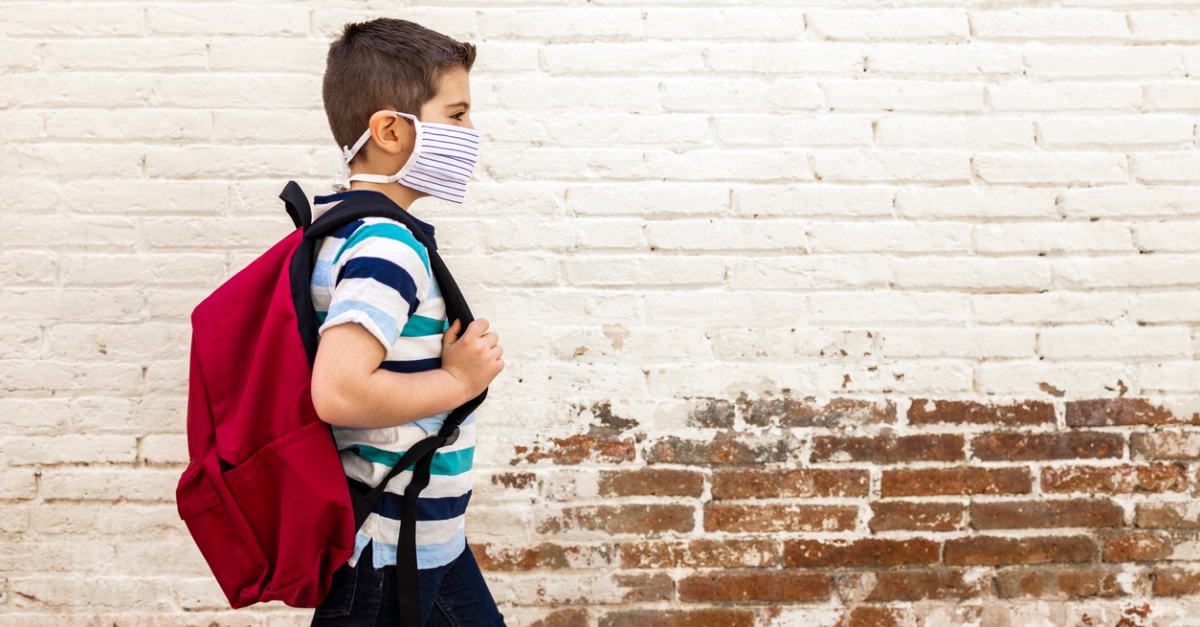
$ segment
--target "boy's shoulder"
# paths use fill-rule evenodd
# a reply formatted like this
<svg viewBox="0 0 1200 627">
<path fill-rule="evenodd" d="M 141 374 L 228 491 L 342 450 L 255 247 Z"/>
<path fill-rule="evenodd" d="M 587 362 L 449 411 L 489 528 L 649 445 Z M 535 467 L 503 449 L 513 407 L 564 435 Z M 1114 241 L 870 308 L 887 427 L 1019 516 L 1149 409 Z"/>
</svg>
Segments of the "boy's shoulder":
<svg viewBox="0 0 1200 627">
<path fill-rule="evenodd" d="M 384 217 L 366 217 L 354 221 L 329 235 L 325 245 L 329 245 L 331 237 L 336 245 L 329 248 L 331 253 L 329 260 L 339 275 L 366 273 L 380 279 L 399 272 L 410 275 L 419 285 L 432 280 L 433 275 L 429 248 L 403 223 Z M 399 279 L 392 276 L 390 283 Z"/>
</svg>

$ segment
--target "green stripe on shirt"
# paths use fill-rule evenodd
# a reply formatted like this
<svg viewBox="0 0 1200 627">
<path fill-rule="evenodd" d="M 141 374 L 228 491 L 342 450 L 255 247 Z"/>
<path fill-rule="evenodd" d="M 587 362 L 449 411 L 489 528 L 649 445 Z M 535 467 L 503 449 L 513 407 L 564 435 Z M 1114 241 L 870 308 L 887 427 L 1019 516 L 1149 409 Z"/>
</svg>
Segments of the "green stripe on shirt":
<svg viewBox="0 0 1200 627">
<path fill-rule="evenodd" d="M 447 321 L 427 317 L 414 314 L 410 316 L 400 334 L 403 337 L 418 337 L 434 335 L 444 332 L 448 327 Z"/>
<path fill-rule="evenodd" d="M 390 222 L 365 224 L 354 231 L 352 235 L 346 239 L 342 246 L 334 257 L 333 264 L 336 265 L 345 251 L 366 239 L 373 237 L 380 237 L 395 240 L 408 246 L 416 252 L 424 265 L 427 274 L 430 274 L 430 264 L 427 251 L 424 245 L 420 243 L 408 229 L 398 224 Z"/>
<path fill-rule="evenodd" d="M 431 466 L 431 474 L 448 476 L 459 475 L 472 469 L 474 446 L 468 448 L 446 452 L 439 451 L 434 454 Z M 368 461 L 388 466 L 394 466 L 400 459 L 404 453 L 387 451 L 366 445 L 356 444 L 343 449 L 354 452 Z"/>
</svg>

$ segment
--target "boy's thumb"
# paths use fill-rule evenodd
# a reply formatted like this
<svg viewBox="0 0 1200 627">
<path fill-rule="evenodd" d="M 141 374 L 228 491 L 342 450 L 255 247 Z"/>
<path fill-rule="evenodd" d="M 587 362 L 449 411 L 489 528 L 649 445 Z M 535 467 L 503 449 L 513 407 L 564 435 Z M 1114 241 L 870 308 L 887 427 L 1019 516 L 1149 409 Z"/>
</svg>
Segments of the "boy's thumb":
<svg viewBox="0 0 1200 627">
<path fill-rule="evenodd" d="M 443 344 L 448 344 L 454 342 L 458 337 L 461 325 L 461 321 L 457 319 L 448 327 L 443 336 Z"/>
</svg>

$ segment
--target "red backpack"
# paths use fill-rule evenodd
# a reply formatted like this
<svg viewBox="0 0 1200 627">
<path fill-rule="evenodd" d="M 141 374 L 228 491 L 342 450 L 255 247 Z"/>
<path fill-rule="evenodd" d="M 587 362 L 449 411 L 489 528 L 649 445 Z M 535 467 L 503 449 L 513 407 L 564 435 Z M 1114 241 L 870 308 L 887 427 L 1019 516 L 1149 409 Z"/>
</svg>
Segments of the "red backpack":
<svg viewBox="0 0 1200 627">
<path fill-rule="evenodd" d="M 289 182 L 280 196 L 298 228 L 218 288 L 194 309 L 187 423 L 190 462 L 177 487 L 177 509 L 233 608 L 276 599 L 294 607 L 318 607 L 329 590 L 332 574 L 352 553 L 356 531 L 373 509 L 389 480 L 410 466 L 414 476 L 404 495 L 397 559 L 403 615 L 420 616 L 416 569 L 415 516 L 418 493 L 427 485 L 434 451 L 457 438 L 459 424 L 481 403 L 487 392 L 450 413 L 441 431 L 412 447 L 376 488 L 364 495 L 348 484 L 329 426 L 318 418 L 309 393 L 318 337 L 310 284 L 317 248 L 323 236 L 353 221 L 367 217 L 385 217 L 404 224 L 428 249 L 430 262 L 451 319 L 462 319 L 464 328 L 473 320 L 464 298 L 433 246 L 404 210 L 379 194 L 352 194 L 313 223 L 307 198 L 296 182 Z"/>
</svg>

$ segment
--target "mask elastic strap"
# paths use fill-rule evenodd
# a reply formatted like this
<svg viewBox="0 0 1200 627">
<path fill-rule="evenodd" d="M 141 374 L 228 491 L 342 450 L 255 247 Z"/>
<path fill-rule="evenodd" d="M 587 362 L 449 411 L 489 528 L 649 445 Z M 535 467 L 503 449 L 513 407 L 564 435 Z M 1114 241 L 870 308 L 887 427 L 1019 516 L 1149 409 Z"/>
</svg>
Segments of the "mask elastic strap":
<svg viewBox="0 0 1200 627">
<path fill-rule="evenodd" d="M 397 115 L 412 120 L 415 130 L 416 138 L 412 153 L 406 164 L 395 174 L 390 176 L 360 173 L 353 176 L 349 176 L 349 164 L 353 157 L 362 147 L 371 136 L 370 128 L 363 134 L 352 148 L 343 147 L 342 168 L 342 177 L 334 180 L 333 187 L 335 192 L 348 191 L 350 181 L 361 181 L 386 184 L 398 181 L 408 172 L 416 161 L 415 157 L 419 154 L 422 144 L 422 131 L 421 124 L 416 116 L 398 111 L 391 111 Z"/>
<path fill-rule="evenodd" d="M 333 184 L 333 191 L 338 192 L 349 190 L 349 183 L 351 179 L 349 173 L 349 163 L 366 142 L 371 136 L 371 132 L 369 128 L 359 138 L 351 149 L 343 145 L 342 152 L 342 173 L 340 178 L 335 178 Z"/>
</svg>

